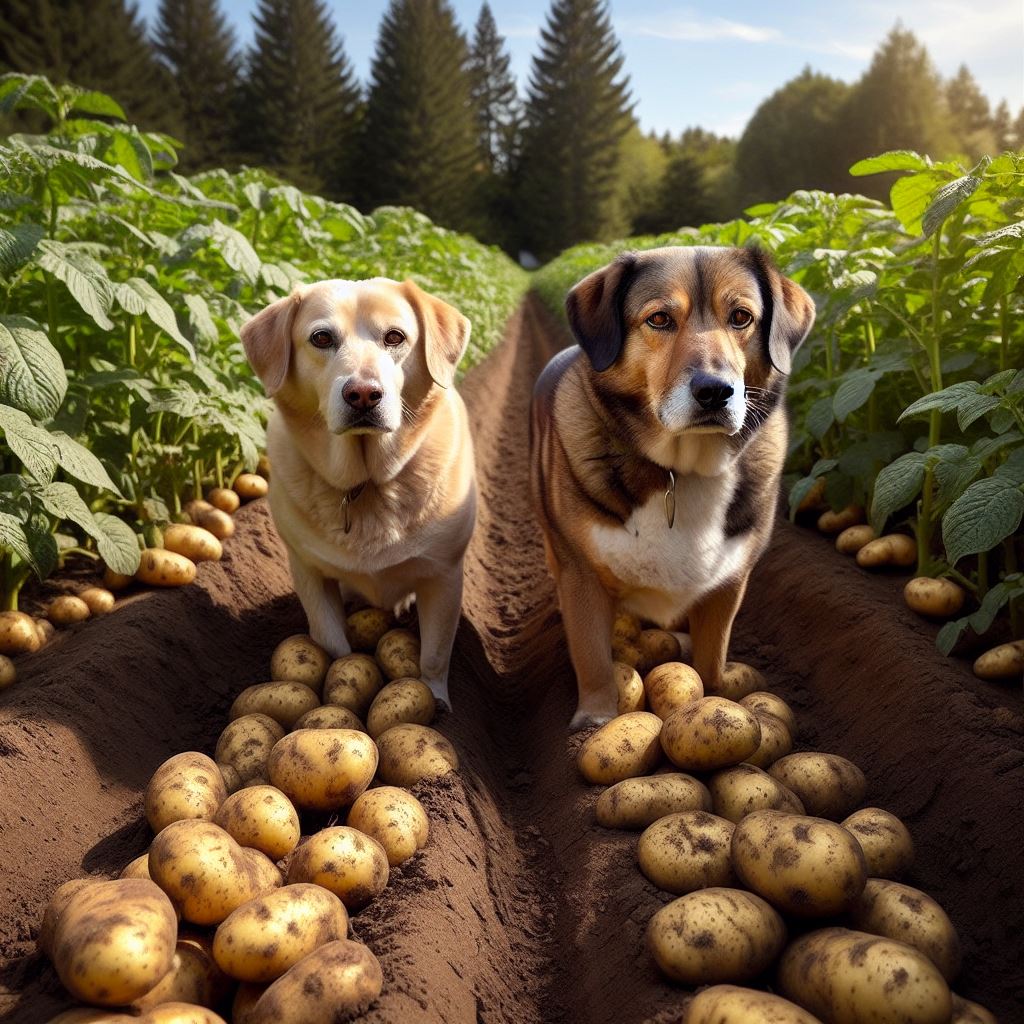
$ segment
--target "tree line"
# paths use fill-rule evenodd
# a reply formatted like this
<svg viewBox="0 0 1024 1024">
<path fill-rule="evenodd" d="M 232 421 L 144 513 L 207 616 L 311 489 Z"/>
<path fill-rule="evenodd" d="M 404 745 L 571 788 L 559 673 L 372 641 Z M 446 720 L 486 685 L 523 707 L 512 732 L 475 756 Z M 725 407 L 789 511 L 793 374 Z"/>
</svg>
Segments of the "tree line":
<svg viewBox="0 0 1024 1024">
<path fill-rule="evenodd" d="M 734 216 L 751 203 L 779 198 L 798 188 L 888 191 L 885 181 L 850 178 L 846 169 L 859 158 L 889 149 L 909 147 L 941 158 L 956 153 L 971 157 L 1024 145 L 1024 110 L 1013 117 L 1004 101 L 993 109 L 965 65 L 950 81 L 941 79 L 920 41 L 898 25 L 883 42 L 863 76 L 852 85 L 806 69 L 761 104 L 737 141 L 692 127 L 675 136 L 640 132 L 622 54 L 605 0 L 552 0 L 523 96 L 510 70 L 510 52 L 485 1 L 470 36 L 465 35 L 448 0 L 391 0 L 380 22 L 368 83 L 358 82 L 324 0 L 257 0 L 252 44 L 244 53 L 216 0 L 160 0 L 155 23 L 147 28 L 130 0 L 7 0 L 0 12 L 0 69 L 36 73 L 109 92 L 121 101 L 132 120 L 149 129 L 165 131 L 184 142 L 183 170 L 260 165 L 301 187 L 369 209 L 382 205 L 411 205 L 442 224 L 544 259 L 581 240 L 660 232 Z"/>
</svg>

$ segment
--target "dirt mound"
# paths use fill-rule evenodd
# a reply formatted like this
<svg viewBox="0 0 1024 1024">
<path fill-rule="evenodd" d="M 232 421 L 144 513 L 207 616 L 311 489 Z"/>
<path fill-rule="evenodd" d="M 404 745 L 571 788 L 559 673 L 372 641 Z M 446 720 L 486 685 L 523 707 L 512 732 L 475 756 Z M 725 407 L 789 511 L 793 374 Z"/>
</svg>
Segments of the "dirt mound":
<svg viewBox="0 0 1024 1024">
<path fill-rule="evenodd" d="M 385 1024 L 673 1021 L 687 997 L 658 977 L 641 943 L 648 918 L 669 897 L 656 891 L 634 867 L 635 835 L 600 830 L 592 821 L 597 791 L 580 784 L 566 731 L 575 689 L 527 494 L 527 410 L 532 379 L 563 339 L 536 302 L 529 299 L 509 324 L 506 340 L 462 385 L 473 424 L 481 497 L 478 527 L 467 561 L 465 606 L 451 673 L 455 712 L 438 723 L 464 757 L 460 775 L 419 792 L 431 816 L 431 843 L 395 873 L 386 894 L 353 918 L 354 932 L 378 954 L 385 972 L 385 993 L 366 1019 Z M 140 594 L 107 618 L 84 625 L 21 665 L 22 681 L 0 698 L 0 1018 L 42 1023 L 66 1003 L 52 969 L 33 953 L 33 938 L 45 900 L 60 881 L 85 873 L 114 873 L 146 846 L 149 836 L 141 815 L 141 792 L 156 764 L 181 749 L 211 750 L 235 693 L 264 678 L 274 643 L 305 625 L 264 504 L 243 508 L 223 563 L 201 566 L 197 585 L 178 592 Z M 759 567 L 738 624 L 733 654 L 762 668 L 774 688 L 797 708 L 803 730 L 800 747 L 838 751 L 862 765 L 870 781 L 869 799 L 905 817 L 920 851 L 912 881 L 945 905 L 965 942 L 965 970 L 957 990 L 992 1006 L 1005 1023 L 1024 1019 L 1022 828 L 1024 761 L 1019 704 L 1005 691 L 984 685 L 934 652 L 931 630 L 894 604 L 891 584 L 865 576 L 813 535 L 781 523 L 771 550 Z"/>
</svg>

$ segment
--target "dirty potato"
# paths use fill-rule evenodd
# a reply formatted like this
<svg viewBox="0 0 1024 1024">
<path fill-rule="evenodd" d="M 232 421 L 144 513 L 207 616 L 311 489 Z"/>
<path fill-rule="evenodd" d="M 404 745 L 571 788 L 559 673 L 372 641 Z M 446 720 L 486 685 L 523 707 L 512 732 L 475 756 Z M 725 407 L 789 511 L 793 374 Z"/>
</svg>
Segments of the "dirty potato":
<svg viewBox="0 0 1024 1024">
<path fill-rule="evenodd" d="M 352 711 L 347 708 L 331 704 L 324 704 L 306 713 L 296 721 L 292 731 L 303 729 L 349 729 L 366 732 L 364 724 Z"/>
<path fill-rule="evenodd" d="M 187 585 L 196 578 L 196 564 L 181 554 L 162 549 L 151 548 L 142 552 L 135 578 L 139 581 L 152 586 L 173 587 Z"/>
<path fill-rule="evenodd" d="M 725 981 L 745 981 L 760 975 L 777 959 L 785 944 L 787 935 L 785 924 L 777 911 L 757 895 L 732 888 L 712 887 L 685 895 L 662 908 L 652 917 L 647 930 L 647 944 L 660 970 L 670 979 L 690 986 L 707 985 Z"/>
<path fill-rule="evenodd" d="M 827 510 L 818 517 L 817 526 L 820 532 L 828 534 L 838 534 L 853 526 L 863 523 L 864 519 L 864 507 L 857 505 L 851 504 L 838 511 Z"/>
<path fill-rule="evenodd" d="M 118 876 L 120 878 L 141 878 L 151 880 L 148 868 L 148 850 L 128 863 L 121 871 Z"/>
<path fill-rule="evenodd" d="M 736 826 L 732 840 L 732 860 L 737 876 L 744 885 L 766 899 L 781 911 L 803 917 L 818 917 L 841 913 L 853 906 L 863 890 L 867 877 L 863 853 L 853 836 L 839 825 L 824 819 L 766 810 L 745 815 Z"/>
<path fill-rule="evenodd" d="M 614 617 L 612 631 L 612 641 L 623 641 L 634 644 L 638 641 L 643 628 L 641 621 L 638 617 L 630 613 L 620 612 Z"/>
<path fill-rule="evenodd" d="M 334 893 L 351 912 L 360 909 L 381 893 L 387 885 L 389 874 L 388 854 L 376 840 L 352 827 L 336 826 L 323 829 L 300 844 L 289 863 L 288 872 L 288 884 L 302 882 L 318 885 Z"/>
<path fill-rule="evenodd" d="M 172 822 L 184 819 L 212 819 L 217 809 L 228 796 L 222 776 L 214 761 L 204 754 L 193 751 L 173 756 L 158 767 L 147 786 L 144 804 L 146 818 L 154 832 L 158 833 Z"/>
<path fill-rule="evenodd" d="M 797 726 L 795 714 L 786 702 L 775 694 L 767 691 L 756 691 L 742 698 L 737 702 L 754 713 L 761 712 L 772 714 L 784 722 L 792 738 L 797 736 Z"/>
<path fill-rule="evenodd" d="M 411 630 L 398 628 L 390 630 L 382 636 L 376 648 L 375 659 L 385 677 L 389 680 L 404 678 L 417 678 L 421 675 L 420 664 L 420 640 Z"/>
<path fill-rule="evenodd" d="M 700 677 L 692 667 L 681 662 L 667 662 L 653 668 L 646 676 L 643 683 L 648 709 L 663 720 L 679 707 L 693 703 L 704 696 L 704 690 Z"/>
<path fill-rule="evenodd" d="M 348 913 L 338 896 L 317 884 L 297 883 L 284 886 L 241 905 L 218 925 L 213 942 L 213 956 L 219 968 L 230 977 L 243 982 L 266 983 L 276 980 L 303 958 L 327 943 L 348 938 Z"/>
<path fill-rule="evenodd" d="M 240 497 L 236 492 L 228 488 L 222 487 L 215 487 L 208 492 L 205 500 L 215 508 L 229 515 L 234 513 L 238 508 L 240 504 Z"/>
<path fill-rule="evenodd" d="M 646 703 L 644 685 L 639 674 L 633 667 L 621 662 L 614 662 L 614 675 L 618 694 L 617 711 L 619 715 L 645 710 Z"/>
<path fill-rule="evenodd" d="M 942 578 L 916 577 L 907 582 L 904 588 L 904 599 L 909 608 L 919 614 L 938 619 L 949 619 L 958 613 L 964 604 L 967 595 L 964 589 L 950 579 Z"/>
<path fill-rule="evenodd" d="M 374 698 L 385 683 L 375 659 L 368 655 L 357 653 L 337 658 L 329 667 L 323 688 L 323 703 L 347 708 L 360 718 L 364 719 Z"/>
<path fill-rule="evenodd" d="M 999 1024 L 994 1014 L 979 1004 L 963 998 L 953 992 L 952 996 L 953 1014 L 949 1024 Z"/>
<path fill-rule="evenodd" d="M 761 737 L 758 747 L 745 761 L 764 770 L 792 751 L 793 739 L 787 726 L 781 719 L 771 713 L 755 710 L 754 714 L 760 727 Z"/>
<path fill-rule="evenodd" d="M 326 675 L 331 663 L 331 656 L 307 635 L 302 634 L 289 637 L 276 646 L 271 659 L 271 679 L 301 683 L 309 687 L 318 694 L 321 692 Z"/>
<path fill-rule="evenodd" d="M 298 843 L 301 832 L 298 815 L 291 801 L 277 788 L 263 785 L 244 788 L 226 798 L 212 820 L 231 835 L 239 845 L 259 850 L 273 861 L 281 860 L 294 850 Z"/>
<path fill-rule="evenodd" d="M 223 548 L 219 539 L 206 529 L 192 524 L 171 524 L 165 529 L 163 537 L 165 548 L 187 558 L 196 563 L 206 561 L 218 561 L 222 558 Z"/>
<path fill-rule="evenodd" d="M 738 986 L 722 984 L 704 988 L 695 995 L 686 1006 L 681 1024 L 820 1024 L 819 1020 L 795 1004 L 776 995 Z"/>
<path fill-rule="evenodd" d="M 771 775 L 786 786 L 799 797 L 809 815 L 838 821 L 846 817 L 863 803 L 866 793 L 866 778 L 860 768 L 844 757 L 820 752 L 800 752 L 782 757 L 767 769 Z"/>
<path fill-rule="evenodd" d="M 710 811 L 712 807 L 711 795 L 704 784 L 692 776 L 682 773 L 667 773 L 650 776 L 626 779 L 611 786 L 601 793 L 596 806 L 596 819 L 602 827 L 622 829 L 644 829 L 666 815 L 687 811 Z"/>
<path fill-rule="evenodd" d="M 100 879 L 92 878 L 80 878 L 67 881 L 55 890 L 45 908 L 36 941 L 39 951 L 52 959 L 53 953 L 53 940 L 58 920 L 76 893 L 86 887 L 97 883 Z"/>
<path fill-rule="evenodd" d="M 357 610 L 347 617 L 345 630 L 346 636 L 353 651 L 373 654 L 383 636 L 395 627 L 395 617 L 391 611 L 373 607 Z"/>
<path fill-rule="evenodd" d="M 733 701 L 719 696 L 710 696 L 680 707 L 665 722 L 661 734 L 661 744 L 667 756 L 677 767 L 687 771 L 710 771 L 742 762 L 756 751 L 761 739 L 760 727 L 756 716 Z"/>
<path fill-rule="evenodd" d="M 244 784 L 255 778 L 265 776 L 267 762 L 274 746 L 285 734 L 285 728 L 266 714 L 248 714 L 231 721 L 221 733 L 216 745 L 214 758 L 218 764 L 229 766 L 237 772 L 240 784 Z"/>
<path fill-rule="evenodd" d="M 153 1007 L 139 1017 L 134 1018 L 135 1024 L 226 1024 L 223 1018 L 211 1009 L 184 1002 L 172 1002 L 163 1004 Z"/>
<path fill-rule="evenodd" d="M 105 588 L 95 587 L 89 587 L 82 590 L 77 596 L 85 603 L 93 616 L 99 616 L 110 612 L 115 604 L 115 595 Z"/>
<path fill-rule="evenodd" d="M 660 629 L 644 629 L 634 644 L 640 652 L 640 660 L 636 667 L 641 676 L 646 676 L 654 667 L 670 661 L 680 661 L 680 647 L 679 642 L 673 633 Z"/>
<path fill-rule="evenodd" d="M 877 539 L 877 533 L 868 525 L 862 524 L 849 527 L 841 532 L 836 538 L 835 547 L 838 552 L 848 555 L 855 555 L 867 544 Z"/>
<path fill-rule="evenodd" d="M 233 489 L 242 501 L 248 501 L 267 496 L 269 488 L 267 480 L 263 476 L 253 473 L 241 473 L 234 480 Z"/>
<path fill-rule="evenodd" d="M 0 653 L 7 655 L 36 652 L 40 647 L 41 641 L 32 617 L 22 612 L 14 611 L 2 611 L 0 615 Z"/>
<path fill-rule="evenodd" d="M 725 663 L 721 678 L 716 686 L 712 687 L 705 683 L 705 691 L 709 694 L 724 697 L 737 702 L 752 693 L 765 690 L 767 683 L 765 677 L 760 671 L 753 667 L 744 663 L 730 661 Z"/>
<path fill-rule="evenodd" d="M 856 838 L 864 853 L 869 878 L 898 879 L 913 865 L 915 852 L 912 838 L 908 829 L 896 816 L 880 808 L 869 807 L 860 809 L 842 821 L 842 825 Z"/>
<path fill-rule="evenodd" d="M 389 786 L 368 789 L 358 797 L 349 810 L 347 824 L 377 841 L 385 851 L 390 866 L 401 864 L 426 845 L 429 832 L 429 819 L 420 801 L 405 789 Z"/>
<path fill-rule="evenodd" d="M 1012 641 L 993 648 L 979 656 L 972 665 L 975 676 L 984 679 L 1019 679 L 1024 671 L 1024 641 Z"/>
<path fill-rule="evenodd" d="M 375 738 L 394 726 L 407 723 L 429 725 L 436 715 L 436 701 L 429 687 L 419 679 L 395 679 L 383 687 L 375 696 L 366 717 L 366 730 L 371 737 Z"/>
<path fill-rule="evenodd" d="M 614 662 L 625 664 L 630 667 L 635 669 L 641 664 L 642 656 L 640 649 L 633 643 L 623 640 L 613 640 L 611 647 L 611 651 Z"/>
<path fill-rule="evenodd" d="M 222 973 L 205 950 L 192 942 L 178 940 L 176 945 L 172 968 L 154 987 L 133 1002 L 132 1007 L 135 1011 L 147 1011 L 155 1007 L 170 1003 L 182 1003 L 205 1007 L 213 1006 L 223 985 Z"/>
<path fill-rule="evenodd" d="M 17 675 L 16 668 L 13 661 L 8 657 L 4 655 L 0 655 L 0 692 L 14 684 L 17 679 Z"/>
<path fill-rule="evenodd" d="M 856 554 L 857 564 L 865 568 L 898 567 L 909 567 L 915 565 L 917 560 L 917 546 L 914 538 L 904 534 L 888 534 L 871 541 L 858 550 Z"/>
<path fill-rule="evenodd" d="M 342 729 L 306 729 L 290 733 L 277 742 L 271 752 L 267 765 L 270 782 L 285 794 L 297 808 L 304 810 L 334 811 L 351 805 L 372 781 L 378 765 L 378 748 L 366 733 Z"/>
<path fill-rule="evenodd" d="M 761 769 L 749 763 L 741 764 L 715 772 L 707 782 L 712 801 L 712 808 L 715 814 L 735 823 L 754 811 L 769 809 L 804 815 L 804 807 L 798 798 L 782 784 Z"/>
<path fill-rule="evenodd" d="M 47 616 L 50 622 L 58 626 L 65 626 L 74 624 L 87 620 L 91 615 L 90 607 L 81 598 L 71 595 L 61 595 L 54 599 L 50 604 L 47 611 Z"/>
<path fill-rule="evenodd" d="M 458 769 L 459 759 L 455 748 L 443 735 L 430 727 L 414 724 L 402 724 L 389 729 L 378 737 L 376 742 L 380 757 L 379 777 L 385 784 L 409 788 L 424 779 L 438 778 Z"/>
<path fill-rule="evenodd" d="M 581 775 L 591 784 L 609 785 L 626 779 L 648 774 L 658 765 L 662 758 L 659 737 L 662 727 L 662 720 L 650 712 L 636 712 L 617 717 L 599 728 L 586 739 L 580 749 L 577 762 Z"/>
<path fill-rule="evenodd" d="M 678 895 L 713 886 L 727 886 L 735 883 L 730 851 L 734 827 L 733 823 L 706 811 L 685 811 L 664 816 L 649 826 L 640 836 L 637 847 L 637 861 L 642 872 L 658 889 Z"/>
<path fill-rule="evenodd" d="M 317 694 L 308 686 L 302 683 L 278 680 L 253 685 L 244 689 L 234 701 L 229 711 L 229 719 L 234 720 L 248 715 L 259 714 L 265 715 L 276 721 L 286 730 L 291 729 L 300 717 L 321 704 Z"/>
<path fill-rule="evenodd" d="M 214 508 L 198 513 L 194 518 L 195 524 L 210 532 L 220 541 L 230 538 L 235 533 L 235 523 L 230 514 L 220 509 Z"/>
</svg>

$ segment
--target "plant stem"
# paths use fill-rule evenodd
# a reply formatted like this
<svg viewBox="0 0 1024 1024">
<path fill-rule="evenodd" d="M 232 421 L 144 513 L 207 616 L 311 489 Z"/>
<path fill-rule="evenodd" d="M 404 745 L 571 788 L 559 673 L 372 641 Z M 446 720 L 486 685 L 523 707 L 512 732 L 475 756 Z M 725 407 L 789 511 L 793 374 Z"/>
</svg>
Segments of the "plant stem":
<svg viewBox="0 0 1024 1024">
<path fill-rule="evenodd" d="M 978 583 L 977 596 L 979 600 L 983 599 L 989 588 L 989 557 L 988 552 L 981 552 L 978 556 L 977 571 Z"/>
<path fill-rule="evenodd" d="M 1000 337 L 999 366 L 1000 371 L 1007 369 L 1009 365 L 1009 326 L 1007 312 L 1007 306 L 1006 295 L 1001 295 L 998 303 L 999 309 Z"/>
<path fill-rule="evenodd" d="M 194 496 L 197 500 L 203 497 L 202 483 L 203 477 L 203 462 L 201 458 L 196 458 L 193 464 L 193 472 Z M 192 427 L 192 431 L 193 441 L 198 449 L 200 440 L 198 424 L 193 422 Z"/>
<path fill-rule="evenodd" d="M 224 482 L 222 452 L 221 448 L 218 446 L 215 450 L 215 474 L 217 486 L 222 488 L 225 486 Z"/>
<path fill-rule="evenodd" d="M 866 318 L 863 323 L 865 347 L 865 364 L 869 363 L 875 351 L 876 345 L 873 324 L 870 318 Z M 872 434 L 878 433 L 878 415 L 876 395 L 873 389 L 868 401 L 868 431 Z"/>
</svg>

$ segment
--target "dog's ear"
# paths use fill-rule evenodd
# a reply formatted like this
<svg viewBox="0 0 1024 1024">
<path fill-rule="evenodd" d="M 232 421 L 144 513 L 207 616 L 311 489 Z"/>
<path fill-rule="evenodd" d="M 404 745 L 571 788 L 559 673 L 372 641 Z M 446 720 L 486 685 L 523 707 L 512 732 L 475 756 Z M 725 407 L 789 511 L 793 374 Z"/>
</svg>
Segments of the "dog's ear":
<svg viewBox="0 0 1024 1024">
<path fill-rule="evenodd" d="M 407 279 L 403 284 L 408 300 L 416 311 L 422 328 L 424 352 L 428 371 L 434 382 L 442 388 L 449 388 L 454 382 L 457 368 L 467 347 L 471 331 L 471 322 L 451 305 L 425 292 L 411 279 Z"/>
<path fill-rule="evenodd" d="M 566 310 L 570 327 L 579 345 L 588 356 L 595 371 L 604 371 L 614 363 L 620 354 L 625 340 L 625 327 L 623 315 L 623 301 L 636 271 L 637 259 L 634 253 L 623 253 L 607 266 L 587 276 L 572 288 L 566 297 Z"/>
<path fill-rule="evenodd" d="M 297 288 L 292 294 L 271 304 L 243 325 L 240 334 L 244 349 L 249 362 L 262 382 L 267 395 L 272 397 L 283 385 L 289 366 L 291 350 L 291 331 L 295 315 L 301 300 L 301 292 Z"/>
<path fill-rule="evenodd" d="M 792 368 L 792 355 L 807 337 L 815 320 L 815 305 L 809 294 L 797 283 L 781 275 L 768 255 L 761 249 L 752 247 L 747 250 L 760 290 L 763 308 L 762 329 L 768 360 L 775 369 L 787 375 Z"/>
</svg>

